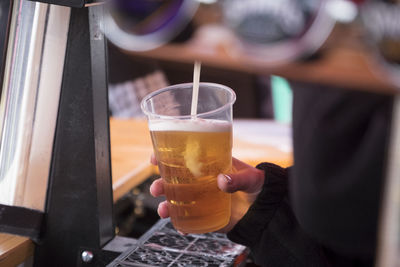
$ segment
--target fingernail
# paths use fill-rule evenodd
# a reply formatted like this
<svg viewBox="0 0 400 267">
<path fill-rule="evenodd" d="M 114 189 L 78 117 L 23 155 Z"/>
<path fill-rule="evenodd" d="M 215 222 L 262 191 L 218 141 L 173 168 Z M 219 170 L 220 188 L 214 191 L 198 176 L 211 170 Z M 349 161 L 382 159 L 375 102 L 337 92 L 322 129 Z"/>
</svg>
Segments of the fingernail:
<svg viewBox="0 0 400 267">
<path fill-rule="evenodd" d="M 228 184 L 232 184 L 232 179 L 229 175 L 223 174 L 224 178 Z"/>
</svg>

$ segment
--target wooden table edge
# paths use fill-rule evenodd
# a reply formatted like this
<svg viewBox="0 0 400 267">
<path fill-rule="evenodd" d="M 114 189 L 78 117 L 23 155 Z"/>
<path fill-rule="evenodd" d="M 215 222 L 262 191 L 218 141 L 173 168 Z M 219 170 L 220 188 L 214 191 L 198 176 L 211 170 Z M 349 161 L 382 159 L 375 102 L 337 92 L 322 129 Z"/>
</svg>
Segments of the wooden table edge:
<svg viewBox="0 0 400 267">
<path fill-rule="evenodd" d="M 0 233 L 0 266 L 16 266 L 22 263 L 30 258 L 34 253 L 34 244 L 29 238 L 15 235 Z"/>
</svg>

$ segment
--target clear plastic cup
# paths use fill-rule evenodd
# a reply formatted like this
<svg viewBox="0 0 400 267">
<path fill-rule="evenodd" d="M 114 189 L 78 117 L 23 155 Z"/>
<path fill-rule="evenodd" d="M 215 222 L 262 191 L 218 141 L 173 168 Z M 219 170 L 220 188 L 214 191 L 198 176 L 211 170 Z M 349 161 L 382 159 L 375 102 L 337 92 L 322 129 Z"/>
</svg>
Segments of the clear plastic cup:
<svg viewBox="0 0 400 267">
<path fill-rule="evenodd" d="M 217 185 L 217 174 L 231 172 L 232 162 L 232 106 L 236 99 L 235 93 L 228 87 L 219 84 L 209 83 L 200 83 L 198 100 L 197 115 L 191 116 L 192 83 L 187 83 L 170 86 L 151 93 L 144 98 L 140 106 L 147 117 L 154 150 L 160 173 L 163 179 L 170 217 L 173 224 L 176 229 L 186 233 L 203 233 L 215 231 L 224 227 L 229 222 L 231 209 L 231 195 L 221 191 Z"/>
</svg>

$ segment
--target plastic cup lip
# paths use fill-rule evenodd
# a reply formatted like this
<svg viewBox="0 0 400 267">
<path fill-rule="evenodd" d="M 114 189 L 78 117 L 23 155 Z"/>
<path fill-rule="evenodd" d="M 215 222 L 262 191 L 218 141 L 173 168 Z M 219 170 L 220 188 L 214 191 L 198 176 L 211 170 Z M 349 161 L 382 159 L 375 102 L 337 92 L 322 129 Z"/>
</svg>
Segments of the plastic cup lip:
<svg viewBox="0 0 400 267">
<path fill-rule="evenodd" d="M 229 108 L 233 105 L 236 100 L 236 95 L 234 91 L 229 87 L 221 84 L 206 82 L 200 82 L 199 85 L 204 86 L 217 87 L 229 92 L 230 94 L 230 98 L 228 102 L 220 107 L 210 111 L 196 114 L 197 115 L 180 115 L 176 116 L 162 115 L 152 112 L 147 109 L 146 105 L 147 101 L 155 96 L 175 88 L 191 86 L 194 84 L 192 83 L 185 83 L 175 84 L 155 91 L 145 96 L 141 102 L 141 108 L 143 112 L 148 118 L 155 117 L 162 119 L 179 119 L 183 120 L 185 119 L 202 118 L 207 117 L 225 110 Z"/>
</svg>

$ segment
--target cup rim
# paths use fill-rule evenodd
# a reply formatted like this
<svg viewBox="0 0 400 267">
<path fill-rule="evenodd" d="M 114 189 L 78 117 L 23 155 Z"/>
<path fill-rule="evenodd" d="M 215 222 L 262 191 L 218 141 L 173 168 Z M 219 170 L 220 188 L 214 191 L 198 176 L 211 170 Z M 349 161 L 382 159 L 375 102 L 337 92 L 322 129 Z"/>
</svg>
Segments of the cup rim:
<svg viewBox="0 0 400 267">
<path fill-rule="evenodd" d="M 208 82 L 200 82 L 199 85 L 208 86 L 218 87 L 226 91 L 230 92 L 230 97 L 229 101 L 220 107 L 213 110 L 201 113 L 194 115 L 179 115 L 175 116 L 167 115 L 162 115 L 149 111 L 146 107 L 146 102 L 153 97 L 160 94 L 175 88 L 178 87 L 193 85 L 193 83 L 183 83 L 171 85 L 160 89 L 153 92 L 145 96 L 142 100 L 140 105 L 143 112 L 148 118 L 152 117 L 156 117 L 162 119 L 187 119 L 200 118 L 208 116 L 222 111 L 228 108 L 233 105 L 236 100 L 236 95 L 234 91 L 229 87 L 221 84 Z"/>
</svg>

